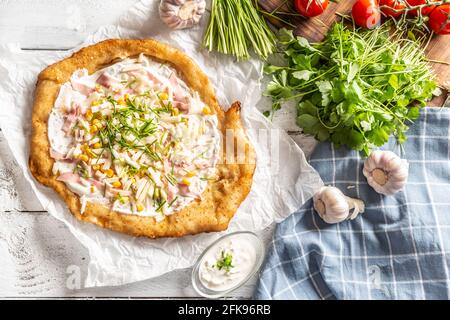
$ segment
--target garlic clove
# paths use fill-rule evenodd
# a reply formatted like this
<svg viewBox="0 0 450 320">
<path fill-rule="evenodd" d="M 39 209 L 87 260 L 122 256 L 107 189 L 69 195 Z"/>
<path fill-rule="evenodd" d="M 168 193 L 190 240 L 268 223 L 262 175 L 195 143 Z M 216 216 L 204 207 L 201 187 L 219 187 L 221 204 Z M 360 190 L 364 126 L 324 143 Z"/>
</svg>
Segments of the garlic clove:
<svg viewBox="0 0 450 320">
<path fill-rule="evenodd" d="M 377 163 L 379 163 L 381 161 L 382 153 L 378 151 L 373 151 L 370 156 L 366 160 L 371 167 L 376 167 Z"/>
<path fill-rule="evenodd" d="M 378 193 L 386 195 L 391 195 L 401 190 L 406 184 L 408 176 L 408 164 L 406 160 L 400 158 L 394 153 L 390 151 L 386 151 L 376 150 L 367 158 L 364 164 L 363 173 L 367 180 L 369 185 Z"/>
<path fill-rule="evenodd" d="M 354 208 L 352 213 L 349 217 L 348 219 L 351 220 L 355 219 L 359 213 L 363 213 L 365 209 L 365 205 L 363 201 L 359 199 L 349 198 L 351 197 L 346 197 L 348 202 L 352 204 Z"/>
<path fill-rule="evenodd" d="M 171 28 L 176 29 L 180 29 L 189 28 L 199 23 L 201 18 L 205 12 L 206 4 L 205 0 L 162 0 L 159 7 L 160 18 Z"/>
<path fill-rule="evenodd" d="M 346 196 L 337 188 L 327 186 L 329 187 L 323 187 L 313 196 L 314 208 L 321 218 L 326 222 L 331 224 L 340 222 L 349 219 L 353 219 L 360 213 L 364 211 L 364 202 L 358 199 L 354 199 Z M 353 209 L 353 212 L 349 211 Z"/>
<path fill-rule="evenodd" d="M 387 155 L 384 157 L 381 158 L 386 160 L 385 169 L 387 171 L 392 172 L 392 171 L 400 169 L 402 160 L 399 157 L 392 153 L 392 154 Z"/>
</svg>

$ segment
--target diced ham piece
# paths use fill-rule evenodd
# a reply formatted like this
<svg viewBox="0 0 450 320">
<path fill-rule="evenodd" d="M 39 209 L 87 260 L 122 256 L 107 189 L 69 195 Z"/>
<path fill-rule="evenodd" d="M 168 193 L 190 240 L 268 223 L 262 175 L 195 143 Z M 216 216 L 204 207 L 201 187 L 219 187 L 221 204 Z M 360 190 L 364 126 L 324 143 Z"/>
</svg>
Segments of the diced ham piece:
<svg viewBox="0 0 450 320">
<path fill-rule="evenodd" d="M 182 196 L 188 197 L 201 198 L 201 195 L 197 193 L 191 191 L 189 187 L 190 186 L 188 186 L 184 184 L 178 184 L 179 191 Z"/>
<path fill-rule="evenodd" d="M 67 134 L 65 135 L 69 134 L 72 128 L 76 121 L 77 117 L 77 116 L 71 113 L 72 114 L 67 115 L 66 119 L 62 128 L 62 130 Z"/>
<path fill-rule="evenodd" d="M 77 91 L 86 96 L 88 96 L 92 93 L 94 92 L 94 88 L 90 87 L 84 83 L 83 83 L 77 78 L 72 78 L 70 79 L 72 87 L 75 91 Z"/>
<path fill-rule="evenodd" d="M 147 76 L 149 79 L 149 80 L 153 81 L 153 83 L 157 84 L 161 84 L 162 82 L 158 77 L 149 71 L 147 71 Z"/>
<path fill-rule="evenodd" d="M 175 75 L 173 74 L 172 74 L 169 79 L 170 83 L 172 86 L 173 91 L 173 95 L 174 101 L 188 105 L 189 101 L 189 98 L 181 88 Z"/>
<path fill-rule="evenodd" d="M 102 86 L 107 88 L 110 89 L 118 86 L 118 81 L 114 78 L 110 76 L 106 73 L 102 73 L 96 81 L 96 83 L 102 85 Z"/>
<path fill-rule="evenodd" d="M 94 179 L 91 179 L 90 182 L 98 189 L 100 189 L 104 187 L 105 185 L 106 184 L 102 182 Z"/>
<path fill-rule="evenodd" d="M 65 158 L 65 155 L 54 150 L 52 149 L 54 148 L 50 148 L 50 155 L 53 159 L 57 160 L 61 160 Z"/>
<path fill-rule="evenodd" d="M 62 130 L 67 134 L 65 135 L 69 134 L 77 119 L 80 109 L 79 105 L 75 105 L 74 108 L 72 108 L 70 112 L 66 117 L 66 119 L 62 128 Z"/>
<path fill-rule="evenodd" d="M 167 202 L 171 203 L 174 198 L 177 192 L 177 188 L 171 184 L 169 183 L 167 187 Z"/>
<path fill-rule="evenodd" d="M 77 174 L 71 172 L 67 172 L 62 174 L 56 179 L 59 181 L 66 182 L 79 183 L 80 181 L 80 176 Z"/>
<path fill-rule="evenodd" d="M 178 184 L 178 187 L 181 195 L 184 196 L 188 196 L 190 195 L 189 186 L 188 186 L 184 184 Z"/>
<path fill-rule="evenodd" d="M 173 103 L 173 107 L 177 108 L 178 109 L 183 112 L 185 112 L 189 111 L 189 106 L 188 104 L 177 101 L 174 101 Z"/>
</svg>

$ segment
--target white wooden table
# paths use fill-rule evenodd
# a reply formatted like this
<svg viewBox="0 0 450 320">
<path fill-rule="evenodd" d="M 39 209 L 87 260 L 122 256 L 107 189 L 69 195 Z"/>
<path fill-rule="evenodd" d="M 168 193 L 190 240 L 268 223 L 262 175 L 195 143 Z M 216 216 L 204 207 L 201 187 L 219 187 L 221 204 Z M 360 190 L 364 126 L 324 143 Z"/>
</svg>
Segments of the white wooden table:
<svg viewBox="0 0 450 320">
<path fill-rule="evenodd" d="M 118 287 L 93 288 L 76 290 L 69 289 L 66 283 L 72 265 L 80 266 L 83 275 L 89 258 L 87 250 L 72 236 L 67 227 L 44 211 L 25 180 L 12 155 L 0 130 L 0 297 L 145 297 L 149 298 L 180 297 L 197 297 L 190 283 L 190 269 L 178 270 L 155 279 Z M 88 34 L 93 32 L 101 25 L 114 23 L 121 13 L 134 4 L 136 0 L 104 0 L 100 1 L 88 0 L 0 0 L 0 39 L 1 43 L 12 42 L 19 42 L 22 48 L 28 50 L 67 50 L 81 43 Z M 246 286 L 232 294 L 233 297 L 251 297 L 256 279 L 250 281 Z M 295 125 L 286 114 L 279 114 L 275 121 L 287 130 L 296 130 Z M 260 233 L 267 243 L 272 236 L 273 226 Z M 299 133 L 291 132 L 294 139 L 299 137 Z"/>
</svg>

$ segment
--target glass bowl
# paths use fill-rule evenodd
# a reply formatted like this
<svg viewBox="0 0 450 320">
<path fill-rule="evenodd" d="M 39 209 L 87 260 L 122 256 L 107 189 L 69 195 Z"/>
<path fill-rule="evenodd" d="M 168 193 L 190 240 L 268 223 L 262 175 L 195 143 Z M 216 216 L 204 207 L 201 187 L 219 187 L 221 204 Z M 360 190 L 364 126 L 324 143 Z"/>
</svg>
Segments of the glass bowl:
<svg viewBox="0 0 450 320">
<path fill-rule="evenodd" d="M 222 297 L 231 292 L 239 288 L 243 285 L 254 275 L 258 272 L 264 259 L 265 250 L 263 242 L 259 236 L 252 232 L 248 231 L 239 231 L 224 235 L 209 245 L 198 258 L 192 270 L 192 284 L 196 292 L 203 297 L 213 299 Z M 221 242 L 234 237 L 239 238 L 245 237 L 249 243 L 251 243 L 255 250 L 256 258 L 253 266 L 247 275 L 235 285 L 222 291 L 212 290 L 207 287 L 202 283 L 199 275 L 200 267 L 208 253 L 213 250 L 216 245 Z"/>
</svg>

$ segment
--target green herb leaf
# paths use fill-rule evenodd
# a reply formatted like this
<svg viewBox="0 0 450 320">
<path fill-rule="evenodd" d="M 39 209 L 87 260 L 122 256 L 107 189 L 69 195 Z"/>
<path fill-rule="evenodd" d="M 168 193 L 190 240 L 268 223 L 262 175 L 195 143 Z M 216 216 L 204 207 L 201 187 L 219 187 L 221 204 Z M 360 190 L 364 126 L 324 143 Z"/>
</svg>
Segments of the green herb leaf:
<svg viewBox="0 0 450 320">
<path fill-rule="evenodd" d="M 218 260 L 217 261 L 215 265 L 217 269 L 222 270 L 223 268 L 226 272 L 230 272 L 231 268 L 235 268 L 234 267 L 232 264 L 233 257 L 232 257 L 231 253 L 227 253 L 224 251 L 222 251 L 221 254 L 221 258 Z"/>
<path fill-rule="evenodd" d="M 297 117 L 297 124 L 302 128 L 308 130 L 312 129 L 319 121 L 317 118 L 309 114 L 303 114 Z"/>
<path fill-rule="evenodd" d="M 310 79 L 311 75 L 313 75 L 313 72 L 308 70 L 302 70 L 300 71 L 296 71 L 292 73 L 292 76 L 297 79 L 301 80 L 305 80 L 306 81 Z"/>
<path fill-rule="evenodd" d="M 398 77 L 394 74 L 392 74 L 389 79 L 388 83 L 396 90 L 399 88 L 399 84 Z"/>
</svg>

